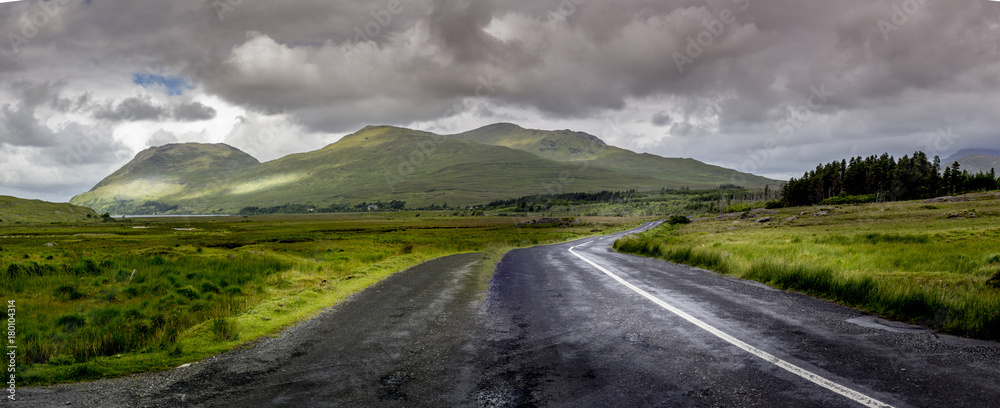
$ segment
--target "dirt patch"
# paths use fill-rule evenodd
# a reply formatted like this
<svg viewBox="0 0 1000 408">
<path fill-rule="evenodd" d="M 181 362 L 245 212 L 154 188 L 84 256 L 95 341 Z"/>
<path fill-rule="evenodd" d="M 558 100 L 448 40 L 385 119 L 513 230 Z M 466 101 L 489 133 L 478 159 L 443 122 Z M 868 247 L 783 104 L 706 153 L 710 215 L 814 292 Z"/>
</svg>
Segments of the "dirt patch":
<svg viewBox="0 0 1000 408">
<path fill-rule="evenodd" d="M 545 225 L 564 226 L 568 226 L 573 224 L 577 221 L 573 218 L 558 218 L 545 217 L 533 220 L 528 220 L 520 222 L 516 225 Z"/>
<path fill-rule="evenodd" d="M 971 201 L 971 198 L 966 196 L 945 196 L 924 200 L 924 203 L 937 203 L 958 202 L 964 202 Z"/>
</svg>

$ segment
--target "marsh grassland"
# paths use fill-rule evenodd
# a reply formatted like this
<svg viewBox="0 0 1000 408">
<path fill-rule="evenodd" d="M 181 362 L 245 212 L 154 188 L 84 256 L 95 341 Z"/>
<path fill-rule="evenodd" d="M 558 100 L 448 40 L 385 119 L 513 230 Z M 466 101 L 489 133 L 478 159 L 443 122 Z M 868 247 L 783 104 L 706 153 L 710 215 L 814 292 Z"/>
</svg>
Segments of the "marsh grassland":
<svg viewBox="0 0 1000 408">
<path fill-rule="evenodd" d="M 497 258 L 508 248 L 562 241 L 573 238 L 616 231 L 624 227 L 622 218 L 587 218 L 568 224 L 516 225 L 523 217 L 453 217 L 440 213 L 397 213 L 243 217 L 152 219 L 74 224 L 11 224 L 0 227 L 0 289 L 8 299 L 17 301 L 19 385 L 38 385 L 115 376 L 169 368 L 229 349 L 277 331 L 332 305 L 396 272 L 430 259 L 456 253 L 485 251 L 488 257 Z"/>
<path fill-rule="evenodd" d="M 918 201 L 826 207 L 802 207 L 729 214 L 685 224 L 668 225 L 617 241 L 615 248 L 620 251 L 667 259 L 828 299 L 887 317 L 926 325 L 949 333 L 1000 341 L 1000 193 L 987 193 L 953 197 L 944 202 Z"/>
</svg>

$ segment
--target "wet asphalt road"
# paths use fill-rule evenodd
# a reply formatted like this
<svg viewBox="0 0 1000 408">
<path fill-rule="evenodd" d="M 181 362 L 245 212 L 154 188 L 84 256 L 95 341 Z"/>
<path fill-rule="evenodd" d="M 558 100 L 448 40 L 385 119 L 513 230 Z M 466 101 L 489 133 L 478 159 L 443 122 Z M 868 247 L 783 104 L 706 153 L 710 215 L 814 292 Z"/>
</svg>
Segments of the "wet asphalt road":
<svg viewBox="0 0 1000 408">
<path fill-rule="evenodd" d="M 18 406 L 47 406 L 174 407 L 276 406 L 281 407 L 360 406 L 488 406 L 838 407 L 863 406 L 856 400 L 902 407 L 1000 407 L 1000 344 L 939 335 L 922 328 L 886 322 L 828 302 L 663 261 L 615 253 L 608 248 L 623 233 L 610 236 L 511 251 L 498 266 L 486 291 L 489 271 L 479 266 L 479 254 L 464 254 L 432 261 L 395 275 L 325 313 L 277 337 L 170 372 L 68 386 L 22 390 Z M 853 400 L 736 346 L 725 337 L 800 369 L 803 375 L 848 393 Z M 658 300 L 659 304 L 643 296 L 640 291 Z"/>
</svg>

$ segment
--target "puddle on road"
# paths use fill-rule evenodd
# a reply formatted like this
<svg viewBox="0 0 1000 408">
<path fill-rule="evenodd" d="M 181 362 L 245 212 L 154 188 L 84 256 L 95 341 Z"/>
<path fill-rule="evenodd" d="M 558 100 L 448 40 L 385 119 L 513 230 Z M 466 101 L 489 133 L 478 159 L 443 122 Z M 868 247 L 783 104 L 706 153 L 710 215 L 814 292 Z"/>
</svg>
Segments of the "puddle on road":
<svg viewBox="0 0 1000 408">
<path fill-rule="evenodd" d="M 861 316 L 845 320 L 849 323 L 855 324 L 863 327 L 872 328 L 900 333 L 921 333 L 932 332 L 932 330 L 925 327 L 904 323 L 890 321 L 871 316 Z"/>
</svg>

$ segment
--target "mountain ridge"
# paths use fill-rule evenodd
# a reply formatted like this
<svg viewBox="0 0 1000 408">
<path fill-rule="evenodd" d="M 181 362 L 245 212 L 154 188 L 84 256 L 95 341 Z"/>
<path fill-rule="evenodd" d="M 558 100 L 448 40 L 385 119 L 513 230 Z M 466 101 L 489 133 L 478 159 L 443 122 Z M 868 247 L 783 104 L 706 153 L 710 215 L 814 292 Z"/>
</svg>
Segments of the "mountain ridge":
<svg viewBox="0 0 1000 408">
<path fill-rule="evenodd" d="M 322 148 L 261 163 L 232 146 L 197 144 L 170 145 L 147 149 L 89 191 L 72 198 L 73 203 L 120 214 L 167 213 L 234 213 L 246 207 L 269 207 L 290 204 L 318 207 L 351 205 L 364 201 L 405 201 L 410 208 L 447 203 L 469 205 L 525 195 L 565 192 L 693 187 L 713 188 L 741 175 L 756 183 L 749 187 L 777 186 L 778 181 L 712 166 L 689 159 L 669 159 L 613 147 L 584 132 L 531 130 L 504 123 L 467 132 L 462 137 L 389 126 L 368 126 Z M 613 160 L 631 160 L 639 163 L 615 164 Z M 468 139 L 490 138 L 491 144 Z"/>
</svg>

